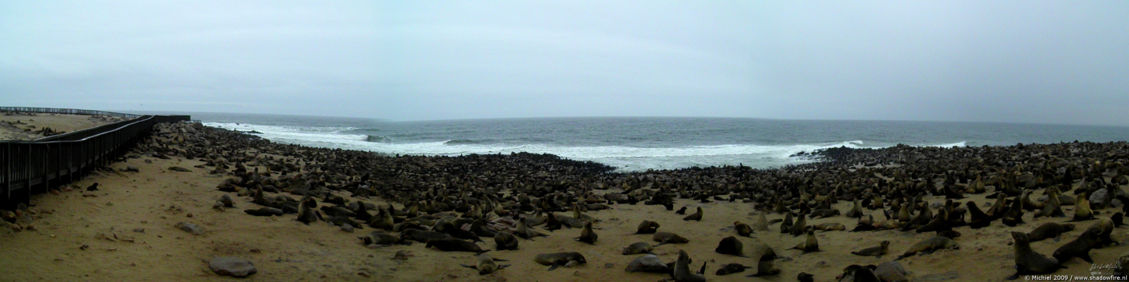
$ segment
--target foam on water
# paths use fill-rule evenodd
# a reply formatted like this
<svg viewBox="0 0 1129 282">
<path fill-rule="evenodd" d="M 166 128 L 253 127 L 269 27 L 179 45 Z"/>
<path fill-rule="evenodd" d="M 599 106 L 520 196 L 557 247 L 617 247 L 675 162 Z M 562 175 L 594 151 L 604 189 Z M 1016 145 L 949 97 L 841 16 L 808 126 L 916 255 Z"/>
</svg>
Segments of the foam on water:
<svg viewBox="0 0 1129 282">
<path fill-rule="evenodd" d="M 456 139 L 432 142 L 398 143 L 386 137 L 375 138 L 381 142 L 372 142 L 373 138 L 368 135 L 344 133 L 352 129 L 345 127 L 309 127 L 277 126 L 235 123 L 204 122 L 206 126 L 249 132 L 272 141 L 310 146 L 370 151 L 391 154 L 430 155 L 441 155 L 450 156 L 470 154 L 491 154 L 521 152 L 554 154 L 569 159 L 594 161 L 615 167 L 622 171 L 631 171 L 653 169 L 670 169 L 697 166 L 744 165 L 763 168 L 810 162 L 806 159 L 790 157 L 798 153 L 836 147 L 861 148 L 876 148 L 885 146 L 869 146 L 862 140 L 823 143 L 766 145 L 756 144 L 732 144 L 697 146 L 658 147 L 610 146 L 574 146 L 537 143 L 517 144 L 482 143 Z M 964 146 L 965 142 L 929 146 L 954 147 Z"/>
</svg>

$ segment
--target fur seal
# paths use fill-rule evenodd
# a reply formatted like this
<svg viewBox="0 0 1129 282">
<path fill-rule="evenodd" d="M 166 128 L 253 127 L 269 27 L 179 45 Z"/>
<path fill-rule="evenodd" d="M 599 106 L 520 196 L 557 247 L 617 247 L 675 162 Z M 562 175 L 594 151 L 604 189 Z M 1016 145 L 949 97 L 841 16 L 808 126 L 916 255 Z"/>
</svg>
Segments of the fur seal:
<svg viewBox="0 0 1129 282">
<path fill-rule="evenodd" d="M 705 277 L 699 274 L 692 273 L 689 269 L 689 265 L 691 261 L 687 253 L 683 250 L 679 250 L 679 254 L 676 262 L 674 266 L 674 270 L 673 275 L 674 280 L 678 282 L 702 282 L 706 281 Z M 703 267 L 704 270 L 704 264 Z"/>
<path fill-rule="evenodd" d="M 780 228 L 780 232 L 784 234 L 786 234 L 790 233 L 792 228 L 793 222 L 793 218 L 792 213 L 788 212 L 781 223 Z"/>
<path fill-rule="evenodd" d="M 675 212 L 676 214 L 681 215 L 685 215 L 687 208 L 687 206 L 684 206 L 682 207 L 676 211 Z"/>
<path fill-rule="evenodd" d="M 695 213 L 687 216 L 683 218 L 684 221 L 688 221 L 692 220 L 696 221 L 700 221 L 702 220 L 703 212 L 701 207 L 697 207 Z"/>
<path fill-rule="evenodd" d="M 455 251 L 468 252 L 481 253 L 486 252 L 489 250 L 484 250 L 474 243 L 460 239 L 437 239 L 433 240 L 426 241 L 426 248 L 430 248 L 434 246 L 437 249 L 443 251 Z"/>
<path fill-rule="evenodd" d="M 596 233 L 592 230 L 592 222 L 587 222 L 584 227 L 581 233 L 580 237 L 576 238 L 576 240 L 582 242 L 590 244 L 594 244 L 598 237 Z"/>
<path fill-rule="evenodd" d="M 461 266 L 469 268 L 478 270 L 478 273 L 481 275 L 489 274 L 509 266 L 511 265 L 500 265 L 495 262 L 498 261 L 503 261 L 505 260 L 495 259 L 486 254 L 480 254 L 476 256 L 477 265 L 469 265 L 461 264 Z"/>
<path fill-rule="evenodd" d="M 1071 224 L 1060 224 L 1052 222 L 1048 222 L 1039 226 L 1027 234 L 1027 238 L 1029 242 L 1036 242 L 1047 239 L 1057 237 L 1061 234 L 1073 230 L 1075 225 Z"/>
<path fill-rule="evenodd" d="M 283 210 L 271 207 L 264 207 L 256 209 L 247 209 L 243 211 L 249 215 L 258 216 L 279 216 L 284 214 Z"/>
<path fill-rule="evenodd" d="M 874 274 L 882 281 L 893 282 L 907 282 L 911 281 L 907 277 L 908 273 L 897 261 L 889 261 L 880 264 L 873 270 Z"/>
<path fill-rule="evenodd" d="M 1078 257 L 1089 263 L 1093 263 L 1093 261 L 1089 254 L 1090 250 L 1098 246 L 1098 237 L 1099 235 L 1095 229 L 1088 229 L 1080 234 L 1079 237 L 1067 243 L 1055 250 L 1053 257 L 1057 259 L 1057 263 L 1065 263 L 1071 258 Z"/>
<path fill-rule="evenodd" d="M 790 229 L 790 233 L 794 236 L 798 236 L 802 234 L 807 231 L 806 220 L 806 215 L 802 213 L 798 215 L 798 216 L 795 222 Z"/>
<path fill-rule="evenodd" d="M 1082 193 L 1076 201 L 1074 209 L 1075 209 L 1073 218 L 1069 221 L 1081 221 L 1093 219 L 1093 212 L 1090 207 L 1090 203 L 1087 197 L 1087 193 Z"/>
<path fill-rule="evenodd" d="M 886 240 L 881 241 L 879 246 L 871 247 L 862 249 L 858 251 L 851 252 L 852 254 L 862 256 L 869 256 L 880 257 L 887 253 L 890 241 Z"/>
<path fill-rule="evenodd" d="M 740 273 L 751 267 L 735 263 L 731 263 L 724 265 L 715 272 L 715 275 L 726 275 L 736 273 Z"/>
<path fill-rule="evenodd" d="M 852 207 L 845 215 L 850 218 L 861 218 L 863 214 L 862 210 L 861 209 L 861 205 L 858 200 L 856 200 L 852 202 Z"/>
<path fill-rule="evenodd" d="M 946 249 L 959 249 L 959 246 L 956 242 L 949 238 L 941 236 L 935 236 L 914 244 L 895 260 L 897 260 L 917 254 L 927 254 L 937 250 Z"/>
<path fill-rule="evenodd" d="M 743 256 L 742 249 L 743 245 L 737 238 L 733 236 L 729 236 L 722 239 L 719 244 L 715 249 L 716 253 L 725 254 L 739 256 Z"/>
<path fill-rule="evenodd" d="M 585 257 L 578 252 L 561 252 L 557 253 L 539 254 L 533 259 L 540 264 L 550 266 L 549 271 L 553 270 L 561 266 L 569 267 L 586 263 Z"/>
<path fill-rule="evenodd" d="M 735 221 L 734 226 L 736 231 L 739 236 L 749 237 L 753 232 L 753 230 L 751 226 L 747 224 L 743 223 L 739 221 Z"/>
<path fill-rule="evenodd" d="M 631 261 L 624 271 L 631 272 L 661 273 L 666 274 L 671 273 L 671 270 L 666 263 L 662 262 L 659 257 L 653 254 L 647 254 Z"/>
<path fill-rule="evenodd" d="M 845 281 L 868 282 L 872 281 L 876 282 L 880 281 L 873 271 L 876 267 L 872 265 L 863 266 L 859 265 L 850 265 L 843 269 L 843 273 L 836 277 L 838 281 Z"/>
<path fill-rule="evenodd" d="M 1008 279 L 1016 279 L 1019 275 L 1040 274 L 1045 274 L 1052 273 L 1060 268 L 1059 261 L 1053 258 L 1049 258 L 1041 254 L 1034 252 L 1031 248 L 1026 234 L 1021 232 L 1011 232 L 1012 236 L 1014 240 L 1015 258 L 1017 273 Z"/>
<path fill-rule="evenodd" d="M 406 229 L 401 232 L 401 236 L 405 239 L 419 242 L 426 243 L 432 240 L 455 239 L 455 238 L 445 233 L 416 229 Z"/>
<path fill-rule="evenodd" d="M 797 274 L 797 281 L 804 282 L 812 282 L 814 281 L 814 277 L 811 273 L 801 272 Z"/>
<path fill-rule="evenodd" d="M 369 234 L 365 236 L 358 237 L 362 242 L 363 245 L 386 245 L 399 244 L 410 245 L 411 242 L 400 237 L 390 234 L 379 231 L 374 231 Z"/>
<path fill-rule="evenodd" d="M 980 209 L 973 201 L 969 201 L 965 203 L 968 208 L 970 219 L 969 226 L 973 229 L 978 229 L 989 225 L 993 219 L 982 211 Z"/>
<path fill-rule="evenodd" d="M 660 226 L 657 222 L 647 220 L 643 220 L 639 225 L 635 234 L 651 234 L 655 233 Z"/>
<path fill-rule="evenodd" d="M 818 241 L 814 235 L 814 231 L 808 231 L 805 241 L 799 244 L 791 249 L 798 249 L 802 251 L 802 253 L 817 252 L 819 251 Z"/>
<path fill-rule="evenodd" d="M 308 225 L 309 223 L 318 221 L 320 218 L 320 214 L 316 212 L 317 203 L 314 198 L 306 195 L 300 203 L 297 220 L 303 223 Z"/>
<path fill-rule="evenodd" d="M 516 237 L 512 233 L 503 230 L 495 233 L 494 240 L 496 244 L 496 250 L 518 250 L 518 241 Z"/>
<path fill-rule="evenodd" d="M 623 255 L 630 255 L 647 253 L 651 253 L 654 247 L 648 243 L 644 242 L 636 242 L 624 248 L 622 252 Z"/>
<path fill-rule="evenodd" d="M 678 235 L 670 232 L 656 232 L 652 237 L 654 241 L 659 242 L 659 245 L 666 244 L 676 244 L 687 243 L 690 241 L 684 237 Z"/>
</svg>

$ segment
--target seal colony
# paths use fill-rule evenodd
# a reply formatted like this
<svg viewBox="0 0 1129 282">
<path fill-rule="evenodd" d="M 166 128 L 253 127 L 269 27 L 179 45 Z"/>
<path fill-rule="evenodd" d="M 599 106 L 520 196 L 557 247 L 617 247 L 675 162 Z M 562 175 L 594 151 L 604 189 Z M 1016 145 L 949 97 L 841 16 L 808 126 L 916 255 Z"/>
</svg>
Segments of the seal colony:
<svg viewBox="0 0 1129 282">
<path fill-rule="evenodd" d="M 201 162 L 195 171 L 223 177 L 208 205 L 226 195 L 240 212 L 212 211 L 234 220 L 270 219 L 302 228 L 328 226 L 369 236 L 349 235 L 355 248 L 380 253 L 378 262 L 411 265 L 419 258 L 391 254 L 405 251 L 432 259 L 454 258 L 430 279 L 485 275 L 517 278 L 532 274 L 552 280 L 609 278 L 640 280 L 672 279 L 697 281 L 744 275 L 790 280 L 794 276 L 821 282 L 839 277 L 883 277 L 930 278 L 941 274 L 975 280 L 999 280 L 1015 273 L 1090 273 L 1087 260 L 1115 259 L 1127 250 L 1120 216 L 1129 210 L 1129 144 L 1086 142 L 998 147 L 939 148 L 899 146 L 882 149 L 831 149 L 796 156 L 821 159 L 814 163 L 764 170 L 733 166 L 618 173 L 601 164 L 528 153 L 447 157 L 393 156 L 365 152 L 278 144 L 245 134 L 188 123 L 159 125 L 154 135 L 140 143 L 138 152 Z M 954 265 L 974 257 L 973 269 Z M 494 258 L 505 259 L 509 267 L 493 267 Z M 674 207 L 689 207 L 678 215 Z M 1003 268 L 1017 270 L 1001 275 Z"/>
</svg>

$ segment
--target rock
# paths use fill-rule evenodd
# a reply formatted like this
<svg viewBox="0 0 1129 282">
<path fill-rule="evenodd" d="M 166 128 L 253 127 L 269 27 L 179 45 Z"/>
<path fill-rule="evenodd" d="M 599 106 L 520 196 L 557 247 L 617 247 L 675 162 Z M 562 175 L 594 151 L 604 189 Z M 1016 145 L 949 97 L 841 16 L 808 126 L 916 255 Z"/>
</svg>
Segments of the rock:
<svg viewBox="0 0 1129 282">
<path fill-rule="evenodd" d="M 403 250 L 401 250 L 396 252 L 394 256 L 391 258 L 394 260 L 407 260 L 408 258 L 413 256 L 409 251 Z"/>
<path fill-rule="evenodd" d="M 199 235 L 204 233 L 203 229 L 199 226 L 195 224 L 186 222 L 180 222 L 175 225 L 175 226 L 183 231 L 191 233 L 195 235 Z"/>
<path fill-rule="evenodd" d="M 210 269 L 217 274 L 238 277 L 246 277 L 257 272 L 257 271 L 252 262 L 245 259 L 232 257 L 215 257 L 209 263 Z"/>
<path fill-rule="evenodd" d="M 351 233 L 355 231 L 354 230 L 355 228 L 351 225 L 347 223 L 340 225 L 340 229 L 345 232 Z"/>
<path fill-rule="evenodd" d="M 908 273 L 898 262 L 894 261 L 890 261 L 879 264 L 874 271 L 873 271 L 878 278 L 883 281 L 909 281 L 907 278 Z"/>
</svg>

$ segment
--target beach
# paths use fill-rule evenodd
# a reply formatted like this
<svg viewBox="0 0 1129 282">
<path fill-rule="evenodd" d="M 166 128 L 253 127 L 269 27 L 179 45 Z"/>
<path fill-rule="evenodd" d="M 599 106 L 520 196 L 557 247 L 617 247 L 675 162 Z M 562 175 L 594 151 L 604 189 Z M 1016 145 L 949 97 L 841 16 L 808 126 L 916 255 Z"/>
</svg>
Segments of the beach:
<svg viewBox="0 0 1129 282">
<path fill-rule="evenodd" d="M 342 280 L 413 281 L 653 281 L 671 277 L 666 274 L 625 272 L 627 264 L 641 255 L 621 255 L 622 249 L 633 242 L 653 242 L 650 235 L 635 235 L 636 226 L 645 219 L 660 223 L 659 231 L 673 232 L 689 239 L 689 243 L 660 245 L 653 250 L 663 262 L 674 262 L 680 249 L 690 254 L 692 271 L 707 263 L 705 277 L 713 281 L 746 280 L 757 268 L 721 277 L 713 272 L 726 263 L 756 266 L 757 258 L 720 254 L 714 251 L 722 237 L 735 236 L 733 221 L 752 223 L 761 212 L 772 222 L 786 215 L 775 212 L 764 194 L 753 181 L 703 182 L 694 179 L 747 179 L 779 172 L 732 168 L 693 169 L 620 174 L 585 170 L 598 166 L 541 156 L 451 157 L 386 156 L 366 153 L 283 145 L 191 123 L 158 126 L 154 133 L 118 161 L 52 193 L 33 196 L 33 206 L 17 212 L 15 222 L 3 221 L 0 231 L 0 261 L 9 270 L 0 274 L 0 280 L 221 280 L 209 267 L 207 261 L 223 255 L 251 260 L 258 272 L 249 279 L 269 281 Z M 433 200 L 479 197 L 496 193 L 498 206 L 513 207 L 509 196 L 522 193 L 542 199 L 570 199 L 638 191 L 670 191 L 683 196 L 672 200 L 673 209 L 702 207 L 702 221 L 689 221 L 660 205 L 608 203 L 609 209 L 583 211 L 597 221 L 593 225 L 599 239 L 592 245 L 576 241 L 582 230 L 570 227 L 548 232 L 543 225 L 531 227 L 549 236 L 520 241 L 519 250 L 494 250 L 493 238 L 485 237 L 477 244 L 508 267 L 484 276 L 459 264 L 474 265 L 474 252 L 442 252 L 418 242 L 409 245 L 365 246 L 359 238 L 376 229 L 368 226 L 348 232 L 323 220 L 304 225 L 294 214 L 260 217 L 242 211 L 262 207 L 252 202 L 254 188 L 238 186 L 233 193 L 218 190 L 227 179 L 239 179 L 238 165 L 271 179 L 289 179 L 297 175 L 322 181 L 321 188 L 287 188 L 276 184 L 277 192 L 264 192 L 267 199 L 280 195 L 300 200 L 303 195 L 290 192 L 300 190 L 314 196 L 321 206 L 333 206 L 323 200 L 339 196 L 346 202 L 360 201 L 380 208 L 391 204 L 398 212 L 397 221 L 411 221 L 403 212 L 420 203 L 419 191 L 450 192 Z M 792 248 L 805 238 L 781 233 L 778 222 L 747 237 L 737 237 L 747 248 L 759 242 L 772 248 L 779 257 L 773 261 L 781 273 L 752 279 L 792 282 L 801 272 L 813 275 L 816 281 L 834 280 L 848 265 L 876 265 L 894 260 L 913 244 L 937 235 L 932 232 L 889 230 L 857 232 L 841 231 L 814 231 L 820 251 L 806 254 Z M 1045 222 L 1067 222 L 1075 207 L 1063 205 L 1064 217 L 1034 217 L 1033 211 L 1022 214 L 1024 223 L 1010 228 L 997 220 L 986 228 L 955 227 L 959 249 L 937 251 L 896 260 L 914 281 L 974 280 L 999 281 L 1015 273 L 1015 254 L 1010 231 L 1028 232 Z M 839 160 L 798 169 L 778 170 L 801 175 L 806 171 L 830 171 L 860 179 L 899 178 L 897 167 L 913 163 L 874 165 L 847 164 L 861 155 L 899 154 L 897 148 L 880 152 L 853 152 Z M 1092 249 L 1093 265 L 1074 257 L 1053 274 L 1090 275 L 1092 269 L 1116 263 L 1129 247 L 1119 244 Z M 577 251 L 587 259 L 587 264 L 553 269 L 533 261 L 536 254 Z M 1033 250 L 1047 256 L 1100 220 L 1087 220 L 1060 237 L 1032 243 Z M 1109 182 L 1116 183 L 1124 145 L 1092 152 L 1116 152 L 1120 155 L 1087 156 L 1084 150 L 1076 153 L 1079 159 L 1110 158 Z M 881 257 L 854 256 L 849 252 L 877 245 L 890 240 L 889 253 Z M 826 218 L 809 218 L 807 224 L 840 223 L 849 230 L 857 226 L 857 219 L 839 215 Z M 986 210 L 993 202 L 991 189 L 957 201 L 971 201 Z M 946 201 L 945 196 L 926 193 L 919 198 L 935 210 Z M 822 187 L 834 187 L 834 180 L 827 186 L 803 185 L 814 192 L 798 191 L 796 196 L 811 200 Z M 234 199 L 234 208 L 216 209 L 213 204 L 225 194 Z M 201 226 L 201 234 L 188 233 L 176 226 L 183 221 Z M 838 200 L 830 206 L 844 213 L 852 208 L 851 200 Z M 1121 207 L 1094 208 L 1099 218 L 1107 218 Z M 1110 236 L 1122 244 L 1129 234 L 1120 226 Z M 863 209 L 864 215 L 883 221 L 883 210 Z M 904 149 L 925 155 L 957 149 Z M 350 172 L 371 168 L 369 181 Z M 1043 196 L 1045 188 L 1031 189 L 1033 200 Z M 838 197 L 847 198 L 849 193 L 863 193 L 858 189 L 844 189 Z M 299 165 L 293 170 L 277 164 L 288 160 Z M 1042 149 L 1030 146 L 1007 149 L 1020 152 Z M 566 205 L 556 214 L 573 215 Z M 399 171 L 399 175 L 382 177 L 384 171 Z M 716 187 L 688 185 L 716 182 Z M 372 186 L 351 187 L 349 183 L 366 183 Z M 993 150 L 979 157 L 995 158 Z M 98 182 L 96 192 L 85 189 Z M 567 183 L 554 189 L 548 183 Z M 935 167 L 940 172 L 957 168 Z M 443 213 L 470 216 L 468 212 Z M 1056 147 L 1041 150 L 1068 150 Z"/>
</svg>

